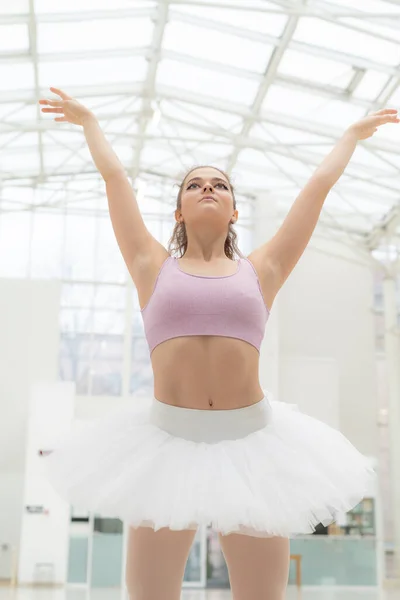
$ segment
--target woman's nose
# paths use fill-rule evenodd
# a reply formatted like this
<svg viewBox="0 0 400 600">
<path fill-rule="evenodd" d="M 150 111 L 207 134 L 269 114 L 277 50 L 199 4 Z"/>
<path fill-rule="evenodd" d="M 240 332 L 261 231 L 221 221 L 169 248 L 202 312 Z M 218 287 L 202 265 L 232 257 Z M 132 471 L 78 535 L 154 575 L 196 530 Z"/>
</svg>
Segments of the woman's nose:
<svg viewBox="0 0 400 600">
<path fill-rule="evenodd" d="M 213 186 L 211 185 L 211 184 L 204 187 L 204 191 L 207 191 L 209 189 L 211 192 L 213 188 Z"/>
</svg>

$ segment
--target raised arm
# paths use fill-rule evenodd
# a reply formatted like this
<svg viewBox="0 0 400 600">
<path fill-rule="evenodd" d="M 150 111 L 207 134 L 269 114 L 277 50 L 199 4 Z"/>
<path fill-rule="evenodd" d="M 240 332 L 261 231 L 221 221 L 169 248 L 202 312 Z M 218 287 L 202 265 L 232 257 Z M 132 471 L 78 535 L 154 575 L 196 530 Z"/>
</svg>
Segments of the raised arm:
<svg viewBox="0 0 400 600">
<path fill-rule="evenodd" d="M 49 108 L 42 108 L 42 112 L 59 114 L 54 120 L 61 122 L 69 122 L 83 127 L 84 134 L 95 165 L 105 182 L 110 216 L 115 236 L 128 270 L 132 268 L 134 261 L 150 257 L 154 249 L 162 246 L 150 233 L 146 227 L 139 209 L 134 192 L 121 163 L 105 136 L 95 115 L 87 108 L 60 89 L 51 87 L 50 90 L 59 96 L 61 100 L 40 99 L 39 103 Z"/>
<path fill-rule="evenodd" d="M 274 289 L 272 295 L 276 294 L 290 274 L 305 250 L 316 226 L 327 195 L 343 173 L 351 158 L 359 141 L 369 138 L 376 132 L 378 127 L 387 123 L 400 123 L 396 109 L 383 109 L 359 121 L 347 129 L 334 148 L 317 169 L 298 196 L 281 226 L 273 237 L 251 253 L 252 257 L 269 278 Z"/>
</svg>

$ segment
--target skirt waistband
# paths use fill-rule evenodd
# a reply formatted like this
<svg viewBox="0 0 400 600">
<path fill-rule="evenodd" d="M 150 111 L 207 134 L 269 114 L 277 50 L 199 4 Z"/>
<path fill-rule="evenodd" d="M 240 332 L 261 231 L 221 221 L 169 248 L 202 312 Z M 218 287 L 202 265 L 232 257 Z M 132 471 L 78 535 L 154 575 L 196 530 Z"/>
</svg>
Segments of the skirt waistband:
<svg viewBox="0 0 400 600">
<path fill-rule="evenodd" d="M 154 425 L 174 436 L 196 442 L 216 443 L 220 441 L 240 439 L 263 428 L 269 424 L 270 420 L 271 407 L 266 395 L 260 401 L 252 405 L 237 409 L 219 410 L 210 409 L 206 410 L 194 409 L 172 406 L 153 398 L 150 413 L 150 422 Z"/>
</svg>

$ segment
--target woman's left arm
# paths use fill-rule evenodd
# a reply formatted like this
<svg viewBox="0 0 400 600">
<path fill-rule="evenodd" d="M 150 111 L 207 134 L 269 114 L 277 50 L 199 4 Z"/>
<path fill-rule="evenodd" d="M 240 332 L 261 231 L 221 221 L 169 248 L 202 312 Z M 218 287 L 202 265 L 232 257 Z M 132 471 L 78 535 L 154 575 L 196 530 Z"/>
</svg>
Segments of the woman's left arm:
<svg viewBox="0 0 400 600">
<path fill-rule="evenodd" d="M 299 260 L 307 246 L 318 221 L 325 200 L 329 192 L 343 173 L 351 158 L 359 141 L 371 137 L 381 125 L 388 123 L 400 123 L 396 109 L 383 109 L 362 119 L 348 128 L 330 153 L 317 169 L 298 196 L 277 233 L 269 240 L 252 253 L 258 264 L 263 265 L 269 270 L 272 266 L 276 277 L 278 291 L 285 281 Z"/>
</svg>

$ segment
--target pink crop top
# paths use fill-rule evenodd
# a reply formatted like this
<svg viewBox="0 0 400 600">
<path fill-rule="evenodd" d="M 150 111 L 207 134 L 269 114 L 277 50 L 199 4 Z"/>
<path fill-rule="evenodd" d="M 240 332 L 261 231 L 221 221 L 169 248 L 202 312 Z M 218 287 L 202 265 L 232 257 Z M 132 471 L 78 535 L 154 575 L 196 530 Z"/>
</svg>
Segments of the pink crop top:
<svg viewBox="0 0 400 600">
<path fill-rule="evenodd" d="M 269 313 L 265 304 L 257 274 L 250 260 L 246 258 L 237 260 L 238 269 L 233 275 L 221 276 L 211 276 L 195 275 L 184 272 L 180 267 L 176 257 L 169 256 L 162 265 L 156 280 L 152 295 L 146 305 L 141 311 L 146 337 L 151 354 L 155 347 L 167 340 L 178 337 L 200 335 L 224 336 L 243 340 L 256 347 L 259 352 Z"/>
</svg>

